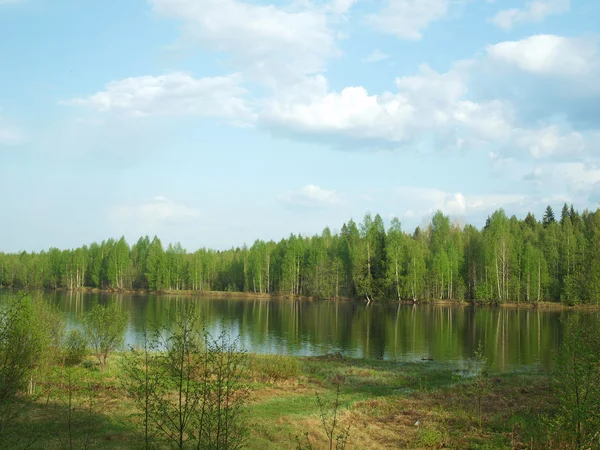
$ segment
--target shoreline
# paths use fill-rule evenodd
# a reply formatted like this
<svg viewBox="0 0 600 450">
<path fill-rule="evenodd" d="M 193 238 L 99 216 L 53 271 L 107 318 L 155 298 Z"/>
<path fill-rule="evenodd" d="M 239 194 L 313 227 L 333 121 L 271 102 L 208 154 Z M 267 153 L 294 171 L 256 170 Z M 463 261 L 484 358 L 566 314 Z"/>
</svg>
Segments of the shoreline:
<svg viewBox="0 0 600 450">
<path fill-rule="evenodd" d="M 344 297 L 332 298 L 299 295 L 224 291 L 165 290 L 159 291 L 152 291 L 145 289 L 105 289 L 84 287 L 71 290 L 63 288 L 49 289 L 30 289 L 34 291 L 96 294 L 119 295 L 131 295 L 144 296 L 148 295 L 167 296 L 171 295 L 204 298 L 232 298 L 252 300 L 288 300 L 311 301 L 332 301 L 366 303 L 364 299 Z M 387 299 L 389 300 L 376 300 L 371 303 L 395 304 L 404 305 L 423 305 L 469 307 L 493 307 L 511 309 L 569 310 L 590 311 L 600 311 L 600 304 L 590 304 L 568 305 L 549 301 L 531 302 L 507 302 L 503 303 L 482 301 L 464 300 L 435 299 L 414 301 L 406 300 Z M 0 289 L 18 291 L 22 289 L 3 287 Z"/>
</svg>

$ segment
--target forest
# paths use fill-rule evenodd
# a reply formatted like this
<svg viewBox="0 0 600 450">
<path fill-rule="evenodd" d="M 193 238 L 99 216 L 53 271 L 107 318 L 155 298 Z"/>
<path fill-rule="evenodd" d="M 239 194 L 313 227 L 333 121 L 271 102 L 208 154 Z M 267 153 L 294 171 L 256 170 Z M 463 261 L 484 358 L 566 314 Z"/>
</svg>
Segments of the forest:
<svg viewBox="0 0 600 450">
<path fill-rule="evenodd" d="M 393 219 L 386 231 L 382 217 L 367 213 L 359 224 L 350 219 L 336 234 L 326 227 L 321 234 L 310 237 L 292 234 L 278 242 L 257 240 L 250 246 L 221 251 L 204 248 L 189 253 L 178 243 L 165 247 L 158 237 L 142 237 L 132 246 L 123 237 L 68 250 L 53 248 L 42 252 L 0 253 L 0 286 L 27 289 L 71 289 L 92 288 L 117 290 L 177 291 L 181 290 L 242 292 L 327 298 L 352 298 L 370 301 L 423 300 L 472 300 L 484 302 L 509 303 L 550 301 L 568 304 L 597 304 L 600 300 L 600 210 L 579 212 L 565 204 L 558 218 L 549 205 L 540 221 L 531 212 L 523 219 L 508 217 L 502 208 L 489 216 L 482 230 L 471 225 L 459 226 L 438 210 L 426 227 L 418 227 L 411 233 L 403 231 L 399 219 Z"/>
</svg>

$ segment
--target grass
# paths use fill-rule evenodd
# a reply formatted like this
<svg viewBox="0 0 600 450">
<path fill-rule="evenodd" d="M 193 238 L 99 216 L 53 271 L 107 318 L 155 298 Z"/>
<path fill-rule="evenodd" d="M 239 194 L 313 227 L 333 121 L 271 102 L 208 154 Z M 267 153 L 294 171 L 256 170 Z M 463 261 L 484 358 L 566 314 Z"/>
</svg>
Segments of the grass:
<svg viewBox="0 0 600 450">
<path fill-rule="evenodd" d="M 296 436 L 306 436 L 315 449 L 326 448 L 327 439 L 321 424 L 316 394 L 329 401 L 334 398 L 336 384 L 340 386 L 340 409 L 338 416 L 341 427 L 350 426 L 349 449 L 413 448 L 544 448 L 545 438 L 538 417 L 553 410 L 555 406 L 547 375 L 536 371 L 492 375 L 493 388 L 483 405 L 484 417 L 480 428 L 476 401 L 469 393 L 466 379 L 457 377 L 450 366 L 431 362 L 403 363 L 387 361 L 345 359 L 340 355 L 301 358 L 267 355 L 249 355 L 247 382 L 253 390 L 247 408 L 250 430 L 248 449 L 296 449 Z M 132 448 L 140 441 L 128 427 L 134 406 L 125 396 L 121 384 L 120 362 L 123 354 L 114 354 L 103 372 L 91 358 L 71 370 L 70 382 L 66 368 L 57 368 L 45 377 L 37 399 L 24 398 L 21 406 L 23 433 L 15 429 L 15 449 L 26 444 L 32 435 L 36 438 L 31 448 L 86 448 L 120 449 Z M 69 392 L 72 399 L 72 413 L 69 421 Z"/>
</svg>

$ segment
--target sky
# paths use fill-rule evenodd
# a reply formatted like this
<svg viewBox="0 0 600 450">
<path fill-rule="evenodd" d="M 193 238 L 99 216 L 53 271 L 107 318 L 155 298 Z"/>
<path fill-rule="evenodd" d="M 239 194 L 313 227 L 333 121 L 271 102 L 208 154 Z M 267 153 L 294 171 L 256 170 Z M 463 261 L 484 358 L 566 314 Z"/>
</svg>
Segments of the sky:
<svg viewBox="0 0 600 450">
<path fill-rule="evenodd" d="M 427 222 L 438 209 L 460 224 L 481 225 L 496 208 L 521 218 L 530 210 L 540 219 L 547 204 L 559 212 L 563 202 L 595 210 L 600 204 L 600 2 L 592 0 L 106 0 L 97 3 L 74 0 L 0 0 L 0 251 L 37 251 L 51 247 L 68 248 L 123 235 L 132 243 L 142 235 L 158 235 L 164 243 L 178 241 L 189 250 L 205 247 L 224 249 L 261 239 L 280 239 L 293 233 L 316 234 L 327 226 L 336 231 L 351 218 L 359 223 L 366 212 L 379 213 L 386 223 L 397 216 L 407 232 Z"/>
</svg>

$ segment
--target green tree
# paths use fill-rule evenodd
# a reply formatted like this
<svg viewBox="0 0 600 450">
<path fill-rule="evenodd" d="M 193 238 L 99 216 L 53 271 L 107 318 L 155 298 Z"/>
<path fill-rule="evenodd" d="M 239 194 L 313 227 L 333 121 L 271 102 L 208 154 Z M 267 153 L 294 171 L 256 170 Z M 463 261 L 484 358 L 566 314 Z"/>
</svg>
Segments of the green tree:
<svg viewBox="0 0 600 450">
<path fill-rule="evenodd" d="M 405 237 L 402 231 L 400 221 L 395 217 L 391 222 L 387 237 L 386 246 L 386 253 L 388 260 L 388 282 L 392 289 L 393 294 L 399 301 L 402 296 L 402 282 L 405 264 L 404 265 L 405 255 Z"/>
<path fill-rule="evenodd" d="M 84 316 L 83 321 L 84 329 L 96 357 L 104 369 L 106 367 L 108 356 L 115 350 L 122 346 L 124 337 L 124 333 L 128 322 L 128 317 L 127 313 L 121 311 L 116 302 L 112 302 L 106 305 L 97 304 Z"/>
</svg>

